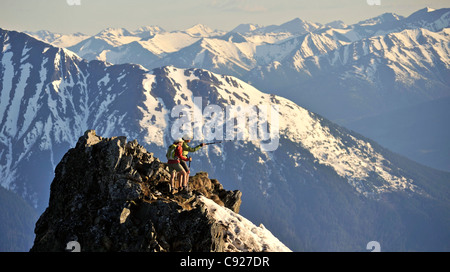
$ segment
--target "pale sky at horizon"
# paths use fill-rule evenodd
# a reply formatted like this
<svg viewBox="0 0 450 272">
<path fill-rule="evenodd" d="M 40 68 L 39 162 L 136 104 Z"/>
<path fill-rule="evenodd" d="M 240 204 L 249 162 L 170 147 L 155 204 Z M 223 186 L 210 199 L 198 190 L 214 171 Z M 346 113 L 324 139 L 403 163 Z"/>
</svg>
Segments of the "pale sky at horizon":
<svg viewBox="0 0 450 272">
<path fill-rule="evenodd" d="M 370 5 L 366 3 L 375 0 L 236 0 L 79 0 L 81 5 L 68 5 L 76 0 L 0 0 L 0 28 L 11 30 L 26 31 L 49 30 L 53 32 L 67 33 L 81 32 L 86 34 L 93 35 L 108 27 L 122 27 L 132 31 L 142 26 L 157 25 L 168 31 L 186 29 L 198 23 L 206 25 L 211 28 L 228 31 L 243 23 L 253 23 L 266 26 L 274 24 L 278 25 L 296 18 L 324 24 L 336 20 L 342 20 L 347 24 L 351 24 L 389 12 L 396 13 L 403 16 L 407 16 L 414 12 L 427 6 L 436 9 L 450 7 L 450 0 L 379 0 L 381 5 Z"/>
</svg>

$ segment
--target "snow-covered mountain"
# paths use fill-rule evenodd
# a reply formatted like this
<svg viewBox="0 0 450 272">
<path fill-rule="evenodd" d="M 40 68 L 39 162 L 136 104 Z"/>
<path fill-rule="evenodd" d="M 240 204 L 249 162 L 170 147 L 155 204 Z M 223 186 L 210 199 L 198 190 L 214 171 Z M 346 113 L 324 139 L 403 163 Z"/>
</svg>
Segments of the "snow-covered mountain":
<svg viewBox="0 0 450 272">
<path fill-rule="evenodd" d="M 103 60 L 114 64 L 135 63 L 150 69 L 171 65 L 182 68 L 202 68 L 213 72 L 235 76 L 266 92 L 281 95 L 340 124 L 345 124 L 356 119 L 385 112 L 450 95 L 448 78 L 449 66 L 449 43 L 450 9 L 438 9 L 425 8 L 405 17 L 392 13 L 387 13 L 347 26 L 341 21 L 322 25 L 297 18 L 280 25 L 263 26 L 252 24 L 241 24 L 228 33 L 213 30 L 203 25 L 197 25 L 182 31 L 167 32 L 158 27 L 150 27 L 149 35 L 142 36 L 142 30 L 107 29 L 68 48 L 87 60 Z"/>
<path fill-rule="evenodd" d="M 171 129 L 177 120 L 171 113 L 177 105 L 185 105 L 194 111 L 202 110 L 208 120 L 213 117 L 204 109 L 220 109 L 225 113 L 228 106 L 271 105 L 278 107 L 278 123 L 269 118 L 264 122 L 272 131 L 278 126 L 279 136 L 276 148 L 270 152 L 260 148 L 265 141 L 246 139 L 208 146 L 193 154 L 192 172 L 207 171 L 210 177 L 220 179 L 226 188 L 242 190 L 244 200 L 240 212 L 254 223 L 261 222 L 292 250 L 364 250 L 368 241 L 378 239 L 386 250 L 447 250 L 449 242 L 441 237 L 448 237 L 450 227 L 445 219 L 449 217 L 449 174 L 429 169 L 391 153 L 374 142 L 338 126 L 282 97 L 264 93 L 235 77 L 217 74 L 203 69 L 182 69 L 169 66 L 149 70 L 140 65 L 129 64 L 115 65 L 96 60 L 88 61 L 65 49 L 55 47 L 22 33 L 0 30 L 1 51 L 0 58 L 0 172 L 2 186 L 15 191 L 41 211 L 47 204 L 50 182 L 53 176 L 53 170 L 63 155 L 87 129 L 93 129 L 105 137 L 123 135 L 147 144 L 146 148 L 163 159 L 168 143 L 172 142 Z M 425 237 L 426 243 L 418 236 Z"/>
<path fill-rule="evenodd" d="M 255 86 L 260 86 L 266 90 L 275 90 L 279 94 L 291 99 L 313 111 L 318 112 L 334 120 L 348 121 L 450 95 L 450 84 L 448 76 L 450 65 L 450 50 L 449 27 L 438 32 L 434 32 L 424 29 L 406 30 L 381 36 L 372 37 L 345 44 L 332 39 L 327 32 L 320 34 L 312 33 L 277 46 L 286 50 L 277 51 L 283 53 L 279 61 L 269 63 L 252 71 L 248 78 Z M 291 51 L 286 48 L 296 48 Z"/>
<path fill-rule="evenodd" d="M 261 28 L 256 30 L 257 32 L 268 33 L 290 33 L 295 35 L 298 34 L 303 34 L 315 31 L 316 30 L 322 28 L 322 25 L 320 24 L 306 21 L 299 18 L 296 18 L 292 20 L 278 26 L 279 25 L 273 25 Z"/>
<path fill-rule="evenodd" d="M 122 81 L 126 72 L 141 68 L 137 65 L 126 65 L 127 69 L 122 69 L 120 65 L 112 66 L 99 61 L 87 62 L 68 50 L 55 47 L 17 32 L 1 30 L 0 38 L 2 43 L 1 61 L 0 132 L 2 186 L 15 190 L 39 208 L 47 200 L 37 196 L 48 190 L 42 187 L 42 180 L 48 179 L 48 172 L 52 170 L 60 158 L 60 152 L 66 150 L 79 136 L 79 132 L 93 125 L 101 125 L 106 133 L 122 122 L 134 122 L 134 114 L 138 114 L 138 110 L 134 113 L 129 110 L 129 106 L 136 103 L 135 99 L 141 100 L 125 90 L 137 90 L 141 82 L 129 79 Z M 29 163 L 31 176 L 22 170 L 21 165 L 25 162 Z M 106 111 L 112 103 L 118 106 L 114 115 Z M 45 166 L 40 163 L 43 159 L 48 162 Z"/>
<path fill-rule="evenodd" d="M 82 33 L 64 34 L 58 33 L 54 33 L 47 30 L 39 30 L 41 31 L 29 32 L 30 31 L 24 32 L 34 37 L 43 41 L 51 44 L 57 47 L 69 47 L 79 43 L 80 42 L 90 37 L 90 36 Z"/>
<path fill-rule="evenodd" d="M 244 34 L 250 32 L 252 32 L 257 29 L 261 29 L 259 28 L 263 27 L 257 24 L 252 24 L 248 23 L 246 24 L 241 24 L 236 27 L 232 30 L 230 31 L 232 32 Z"/>
</svg>

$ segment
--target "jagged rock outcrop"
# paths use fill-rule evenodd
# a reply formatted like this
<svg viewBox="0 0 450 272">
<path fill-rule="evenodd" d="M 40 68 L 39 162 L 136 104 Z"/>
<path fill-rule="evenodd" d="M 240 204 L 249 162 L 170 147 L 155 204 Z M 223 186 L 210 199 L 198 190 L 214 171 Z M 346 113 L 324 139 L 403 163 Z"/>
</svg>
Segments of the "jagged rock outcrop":
<svg viewBox="0 0 450 272">
<path fill-rule="evenodd" d="M 272 235 L 262 227 L 252 226 L 250 231 L 257 236 L 250 239 L 238 239 L 235 230 L 229 231 L 232 226 L 228 223 L 213 216 L 226 207 L 227 212 L 220 212 L 236 218 L 241 202 L 241 191 L 226 191 L 217 180 L 209 179 L 207 173 L 199 173 L 189 179 L 192 194 L 171 194 L 169 188 L 169 173 L 163 163 L 135 141 L 128 142 L 126 137 L 103 138 L 96 135 L 94 130 L 88 130 L 78 141 L 75 148 L 69 150 L 55 169 L 55 177 L 51 185 L 49 205 L 35 225 L 36 238 L 31 251 L 64 251 L 68 242 L 75 241 L 79 243 L 82 251 L 245 251 L 281 250 L 271 246 L 272 242 L 262 243 L 258 241 Z M 239 217 L 238 221 L 244 221 Z"/>
</svg>

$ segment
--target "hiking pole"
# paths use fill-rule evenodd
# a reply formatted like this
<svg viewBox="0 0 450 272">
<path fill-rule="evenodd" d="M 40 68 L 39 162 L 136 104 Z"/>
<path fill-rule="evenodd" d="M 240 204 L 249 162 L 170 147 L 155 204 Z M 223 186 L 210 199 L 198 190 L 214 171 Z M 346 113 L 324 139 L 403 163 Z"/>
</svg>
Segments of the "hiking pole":
<svg viewBox="0 0 450 272">
<path fill-rule="evenodd" d="M 189 170 L 191 166 L 191 162 L 190 158 L 192 157 L 187 156 L 187 157 L 189 161 Z"/>
<path fill-rule="evenodd" d="M 218 141 L 209 143 L 205 143 L 205 145 L 219 144 L 220 143 L 226 142 L 230 142 L 233 140 L 221 140 L 223 141 Z"/>
</svg>

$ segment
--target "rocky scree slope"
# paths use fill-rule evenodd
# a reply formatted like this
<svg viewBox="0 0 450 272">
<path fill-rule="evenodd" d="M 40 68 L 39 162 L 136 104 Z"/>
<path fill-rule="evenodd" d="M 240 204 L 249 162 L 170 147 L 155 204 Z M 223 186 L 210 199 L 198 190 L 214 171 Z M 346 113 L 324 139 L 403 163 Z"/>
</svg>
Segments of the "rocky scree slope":
<svg viewBox="0 0 450 272">
<path fill-rule="evenodd" d="M 170 176 L 165 165 L 135 141 L 128 142 L 125 137 L 104 138 L 96 135 L 95 130 L 88 130 L 78 141 L 75 148 L 69 150 L 55 169 L 55 177 L 51 185 L 49 205 L 35 225 L 36 238 L 31 251 L 64 251 L 69 241 L 77 241 L 81 247 L 81 251 L 135 251 L 158 252 L 181 251 L 290 251 L 262 225 L 258 227 L 238 214 L 241 202 L 241 191 L 226 191 L 217 180 L 208 178 L 208 174 L 204 172 L 198 173 L 189 180 L 192 193 L 171 195 L 168 181 Z"/>
</svg>

